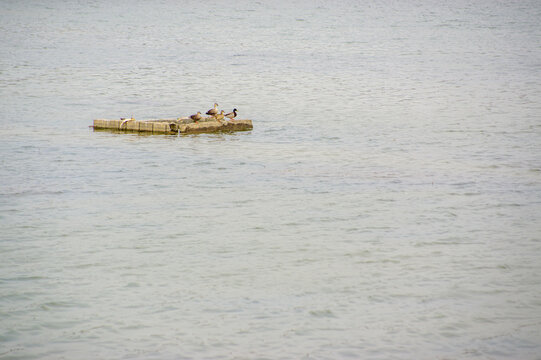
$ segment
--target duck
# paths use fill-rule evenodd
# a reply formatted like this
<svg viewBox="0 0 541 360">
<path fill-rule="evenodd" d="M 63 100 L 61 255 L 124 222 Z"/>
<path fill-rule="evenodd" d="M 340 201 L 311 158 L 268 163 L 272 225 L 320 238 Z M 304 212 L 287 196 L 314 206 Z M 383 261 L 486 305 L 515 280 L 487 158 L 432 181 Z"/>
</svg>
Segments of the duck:
<svg viewBox="0 0 541 360">
<path fill-rule="evenodd" d="M 214 108 L 207 111 L 206 114 L 209 115 L 213 116 L 217 114 L 218 114 L 218 112 L 217 108 L 218 104 L 216 103 L 214 103 Z"/>
<path fill-rule="evenodd" d="M 215 118 L 215 119 L 219 121 L 224 119 L 224 110 L 221 110 L 220 114 L 218 114 L 214 116 Z"/>
<path fill-rule="evenodd" d="M 197 121 L 202 119 L 201 113 L 199 112 L 196 113 L 198 114 L 191 115 L 190 118 L 196 122 L 197 122 Z"/>
<path fill-rule="evenodd" d="M 233 111 L 227 114 L 225 114 L 225 117 L 230 118 L 228 119 L 233 120 L 237 115 L 237 109 L 235 108 L 234 107 Z"/>
</svg>

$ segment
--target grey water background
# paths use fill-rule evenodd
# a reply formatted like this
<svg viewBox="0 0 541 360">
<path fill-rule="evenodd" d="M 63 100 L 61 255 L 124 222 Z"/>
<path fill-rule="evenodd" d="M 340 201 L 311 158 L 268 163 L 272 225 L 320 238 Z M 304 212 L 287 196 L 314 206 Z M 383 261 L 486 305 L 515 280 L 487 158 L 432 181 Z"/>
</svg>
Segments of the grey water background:
<svg viewBox="0 0 541 360">
<path fill-rule="evenodd" d="M 0 359 L 8 359 L 478 359 L 541 359 L 541 3 L 537 1 L 272 1 L 53 1 L 4 1 L 0 2 Z M 148 136 L 91 131 L 92 118 L 162 118 L 182 116 L 209 109 L 216 100 L 224 110 L 239 109 L 239 118 L 254 120 L 253 132 L 180 136 Z"/>
</svg>

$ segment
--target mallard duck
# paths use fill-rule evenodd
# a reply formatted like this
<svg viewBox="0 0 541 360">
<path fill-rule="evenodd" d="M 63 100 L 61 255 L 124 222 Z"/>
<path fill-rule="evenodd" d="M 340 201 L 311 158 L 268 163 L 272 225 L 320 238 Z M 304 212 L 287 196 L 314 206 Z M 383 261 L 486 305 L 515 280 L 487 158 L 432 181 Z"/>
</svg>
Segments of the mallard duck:
<svg viewBox="0 0 541 360">
<path fill-rule="evenodd" d="M 233 109 L 233 111 L 227 114 L 225 114 L 225 117 L 230 118 L 228 119 L 233 120 L 237 115 L 237 109 L 235 109 L 237 108 Z"/>
<path fill-rule="evenodd" d="M 206 114 L 209 115 L 213 116 L 217 114 L 218 114 L 218 112 L 217 108 L 218 104 L 216 103 L 214 103 L 214 108 L 207 111 Z"/>
<path fill-rule="evenodd" d="M 224 110 L 222 110 L 221 113 L 214 116 L 216 120 L 218 120 L 219 121 L 224 119 Z"/>
<path fill-rule="evenodd" d="M 202 119 L 201 113 L 199 112 L 196 113 L 198 114 L 191 115 L 190 118 L 196 122 L 197 122 L 197 121 Z"/>
</svg>

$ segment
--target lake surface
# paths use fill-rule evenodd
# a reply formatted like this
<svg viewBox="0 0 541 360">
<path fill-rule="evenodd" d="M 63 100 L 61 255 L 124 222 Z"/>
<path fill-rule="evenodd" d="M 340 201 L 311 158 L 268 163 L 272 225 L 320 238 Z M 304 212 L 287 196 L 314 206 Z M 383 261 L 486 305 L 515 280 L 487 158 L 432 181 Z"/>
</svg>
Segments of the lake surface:
<svg viewBox="0 0 541 360">
<path fill-rule="evenodd" d="M 0 15 L 0 359 L 541 359 L 541 1 L 340 1 L 118 1 L 53 1 L 2 1 Z M 94 118 L 171 118 L 208 110 L 215 101 L 227 112 L 237 107 L 240 119 L 253 119 L 254 131 L 225 134 L 157 136 L 95 132 L 88 128 Z"/>
</svg>

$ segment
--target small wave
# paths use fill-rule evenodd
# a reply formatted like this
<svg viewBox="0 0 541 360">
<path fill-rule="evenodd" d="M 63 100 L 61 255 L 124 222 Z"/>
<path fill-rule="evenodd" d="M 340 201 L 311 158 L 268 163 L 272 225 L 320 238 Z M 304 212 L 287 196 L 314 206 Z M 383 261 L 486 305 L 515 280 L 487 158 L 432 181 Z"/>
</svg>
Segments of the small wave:
<svg viewBox="0 0 541 360">
<path fill-rule="evenodd" d="M 324 310 L 313 310 L 309 311 L 309 314 L 312 316 L 319 318 L 336 318 L 335 314 L 330 310 L 326 309 Z"/>
</svg>

